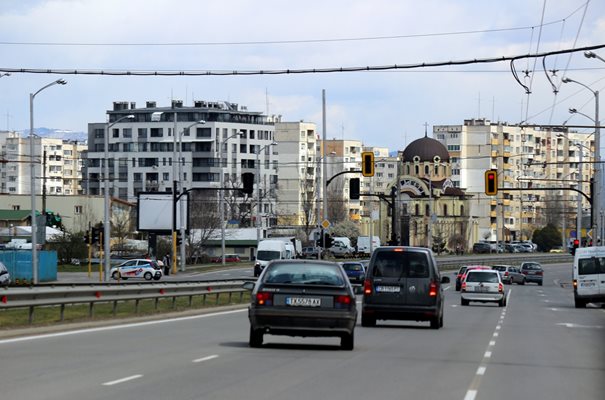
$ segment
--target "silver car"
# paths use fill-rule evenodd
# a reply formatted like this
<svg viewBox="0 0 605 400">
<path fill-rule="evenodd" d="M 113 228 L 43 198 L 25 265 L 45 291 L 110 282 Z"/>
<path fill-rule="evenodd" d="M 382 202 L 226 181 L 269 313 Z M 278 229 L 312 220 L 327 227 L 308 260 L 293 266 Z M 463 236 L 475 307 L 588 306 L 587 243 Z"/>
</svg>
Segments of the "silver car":
<svg viewBox="0 0 605 400">
<path fill-rule="evenodd" d="M 466 275 L 461 287 L 461 306 L 467 306 L 471 302 L 495 302 L 501 307 L 506 306 L 506 294 L 504 290 L 504 286 L 501 280 L 499 272 L 494 270 L 471 270 Z"/>
<path fill-rule="evenodd" d="M 6 287 L 10 285 L 11 281 L 10 275 L 8 270 L 6 266 L 1 262 L 0 263 L 0 286 L 4 286 Z"/>
<path fill-rule="evenodd" d="M 508 265 L 495 265 L 491 268 L 499 272 L 502 282 L 506 284 L 511 284 L 516 283 L 520 285 L 525 285 L 525 276 L 520 272 L 519 268 Z"/>
</svg>

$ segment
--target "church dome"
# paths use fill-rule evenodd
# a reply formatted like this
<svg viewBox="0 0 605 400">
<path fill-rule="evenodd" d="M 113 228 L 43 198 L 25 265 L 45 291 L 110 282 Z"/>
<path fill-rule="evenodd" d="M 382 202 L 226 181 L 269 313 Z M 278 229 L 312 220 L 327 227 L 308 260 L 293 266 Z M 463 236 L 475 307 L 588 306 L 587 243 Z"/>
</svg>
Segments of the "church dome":
<svg viewBox="0 0 605 400">
<path fill-rule="evenodd" d="M 446 147 L 440 141 L 425 136 L 425 137 L 415 140 L 406 147 L 403 153 L 403 162 L 412 162 L 416 161 L 421 162 L 449 162 L 450 158 Z"/>
</svg>

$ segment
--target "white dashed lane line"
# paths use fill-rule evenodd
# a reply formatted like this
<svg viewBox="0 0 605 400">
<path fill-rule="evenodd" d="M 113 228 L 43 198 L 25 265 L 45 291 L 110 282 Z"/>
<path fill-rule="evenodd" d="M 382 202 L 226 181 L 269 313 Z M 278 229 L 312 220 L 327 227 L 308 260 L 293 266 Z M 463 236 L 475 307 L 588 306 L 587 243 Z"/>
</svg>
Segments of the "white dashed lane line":
<svg viewBox="0 0 605 400">
<path fill-rule="evenodd" d="M 217 355 L 211 355 L 209 356 L 208 356 L 193 360 L 192 362 L 195 363 L 199 363 L 211 360 L 220 357 Z"/>
<path fill-rule="evenodd" d="M 103 383 L 104 386 L 111 386 L 129 381 L 143 377 L 143 375 L 140 374 L 134 375 L 127 377 L 108 382 Z"/>
</svg>

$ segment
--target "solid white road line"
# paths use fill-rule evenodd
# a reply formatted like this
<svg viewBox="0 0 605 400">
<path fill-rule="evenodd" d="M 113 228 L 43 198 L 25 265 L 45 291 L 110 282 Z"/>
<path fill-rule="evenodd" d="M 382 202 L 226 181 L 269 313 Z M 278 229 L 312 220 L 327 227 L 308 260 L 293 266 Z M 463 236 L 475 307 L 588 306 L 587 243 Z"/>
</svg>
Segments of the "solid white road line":
<svg viewBox="0 0 605 400">
<path fill-rule="evenodd" d="M 220 357 L 217 355 L 212 355 L 197 359 L 196 359 L 191 362 L 195 363 L 198 363 L 214 359 Z"/>
<path fill-rule="evenodd" d="M 248 308 L 243 308 L 241 309 L 218 312 L 191 316 L 168 319 L 150 321 L 126 324 L 84 329 L 46 334 L 13 338 L 9 339 L 0 340 L 0 345 L 5 344 L 26 341 L 59 337 L 86 333 L 90 333 L 137 327 L 160 324 L 174 322 L 206 318 L 214 316 L 219 316 L 243 312 L 247 312 Z"/>
<path fill-rule="evenodd" d="M 140 378 L 144 375 L 139 374 L 137 375 L 135 375 L 127 377 L 112 381 L 103 383 L 103 385 L 108 386 L 110 386 L 121 383 L 136 379 Z"/>
</svg>

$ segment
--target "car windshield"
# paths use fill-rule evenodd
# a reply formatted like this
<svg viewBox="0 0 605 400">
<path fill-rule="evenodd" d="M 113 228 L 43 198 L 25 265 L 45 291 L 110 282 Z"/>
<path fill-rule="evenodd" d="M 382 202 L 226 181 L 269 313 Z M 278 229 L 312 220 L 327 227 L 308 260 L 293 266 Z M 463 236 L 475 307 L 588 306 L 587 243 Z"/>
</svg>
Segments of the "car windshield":
<svg viewBox="0 0 605 400">
<path fill-rule="evenodd" d="M 260 260 L 265 261 L 269 261 L 277 259 L 280 259 L 280 253 L 279 251 L 261 250 L 257 252 L 257 259 Z"/>
<path fill-rule="evenodd" d="M 343 269 L 346 271 L 362 271 L 363 269 L 362 265 L 357 263 L 343 263 Z"/>
<path fill-rule="evenodd" d="M 494 273 L 475 271 L 470 271 L 466 278 L 466 282 L 489 283 L 499 283 L 498 275 Z"/>
<path fill-rule="evenodd" d="M 587 258 L 579 259 L 578 264 L 578 273 L 581 275 L 605 274 L 605 258 L 590 257 L 592 258 Z"/>
<path fill-rule="evenodd" d="M 264 283 L 275 284 L 292 284 L 341 286 L 345 283 L 337 265 L 323 264 L 297 263 L 287 263 L 283 264 L 274 264 L 269 266 L 264 279 Z"/>
<path fill-rule="evenodd" d="M 376 254 L 374 261 L 373 275 L 376 277 L 399 278 L 424 278 L 429 277 L 429 267 L 427 257 L 424 253 L 404 251 L 382 251 Z"/>
</svg>

